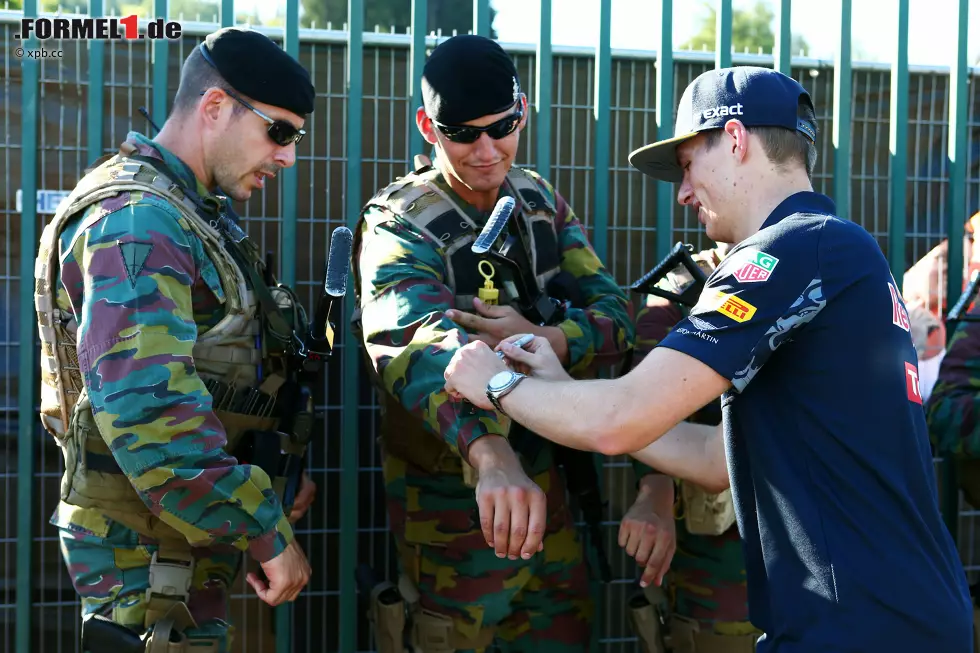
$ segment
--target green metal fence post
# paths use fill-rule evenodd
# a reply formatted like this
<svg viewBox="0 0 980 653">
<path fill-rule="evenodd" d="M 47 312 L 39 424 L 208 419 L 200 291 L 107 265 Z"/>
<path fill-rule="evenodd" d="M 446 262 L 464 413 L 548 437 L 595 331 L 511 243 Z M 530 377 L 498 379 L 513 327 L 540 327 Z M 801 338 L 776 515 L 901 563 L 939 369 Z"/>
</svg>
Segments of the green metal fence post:
<svg viewBox="0 0 980 653">
<path fill-rule="evenodd" d="M 552 87 L 553 83 L 552 64 L 551 24 L 552 20 L 552 0 L 541 0 L 539 38 L 536 50 L 535 64 L 536 92 L 535 123 L 534 127 L 536 139 L 535 156 L 535 166 L 538 172 L 547 178 L 551 179 L 551 156 L 552 128 L 551 120 L 552 106 Z"/>
<path fill-rule="evenodd" d="M 288 286 L 296 287 L 296 280 L 297 214 L 298 176 L 296 165 L 282 170 L 281 174 L 282 194 L 282 221 L 279 262 L 283 283 Z M 293 630 L 293 604 L 287 603 L 275 607 L 275 637 L 277 653 L 288 653 L 292 652 Z M 283 47 L 286 53 L 295 59 L 299 60 L 299 0 L 286 0 L 285 28 L 284 32 Z M 232 22 L 234 14 L 231 10 Z"/>
<path fill-rule="evenodd" d="M 732 9 L 732 0 L 718 0 L 717 4 L 716 27 L 716 41 L 715 68 L 726 68 L 732 66 L 732 24 L 733 20 Z"/>
<path fill-rule="evenodd" d="M 895 36 L 896 46 L 896 56 L 892 66 L 890 104 L 890 170 L 889 185 L 890 207 L 889 218 L 888 259 L 895 280 L 902 279 L 906 268 L 905 244 L 906 224 L 907 146 L 908 130 L 908 89 L 909 83 L 908 60 L 908 32 L 909 0 L 898 0 L 898 24 Z"/>
<path fill-rule="evenodd" d="M 295 255 L 297 243 L 297 208 L 298 179 L 296 165 L 281 171 L 282 187 L 282 230 L 280 246 L 281 273 L 284 285 L 295 286 L 296 281 L 296 270 Z M 298 60 L 299 54 L 299 38 L 298 34 L 299 24 L 299 0 L 286 0 L 286 17 L 283 47 L 287 54 Z"/>
<path fill-rule="evenodd" d="M 789 76 L 791 72 L 792 41 L 791 34 L 791 8 L 792 0 L 779 0 L 777 11 L 778 30 L 774 50 L 774 58 L 775 70 Z"/>
<path fill-rule="evenodd" d="M 409 147 L 408 160 L 410 164 L 415 154 L 423 154 L 426 144 L 420 132 L 415 124 L 415 116 L 418 108 L 422 103 L 420 83 L 422 72 L 426 59 L 427 7 L 427 0 L 412 0 L 412 21 L 411 26 L 412 36 L 409 59 L 409 86 L 411 98 L 408 114 Z"/>
<path fill-rule="evenodd" d="M 656 87 L 656 119 L 657 129 L 656 140 L 668 139 L 673 135 L 674 81 L 674 70 L 672 36 L 672 0 L 662 0 L 660 48 L 657 54 Z M 657 225 L 656 250 L 658 259 L 665 257 L 672 246 L 673 226 L 672 222 L 674 201 L 674 186 L 671 182 L 657 181 Z"/>
<path fill-rule="evenodd" d="M 491 28 L 490 21 L 490 5 L 489 0 L 473 0 L 474 4 L 473 14 L 474 20 L 474 25 L 473 29 L 474 33 L 481 36 L 490 37 Z"/>
<path fill-rule="evenodd" d="M 37 328 L 34 306 L 34 253 L 38 245 L 36 201 L 37 193 L 37 165 L 39 64 L 33 58 L 21 58 L 22 76 L 21 188 L 22 193 L 19 345 L 17 490 L 16 649 L 17 653 L 31 653 L 33 580 L 34 474 L 34 455 L 36 424 L 35 406 L 37 393 L 34 381 L 38 370 L 35 357 L 34 336 Z M 23 4 L 24 15 L 29 18 L 37 16 L 37 0 L 25 0 Z M 32 36 L 27 42 L 24 49 L 37 49 L 39 41 Z"/>
<path fill-rule="evenodd" d="M 595 143 L 594 158 L 595 177 L 593 199 L 593 244 L 597 255 L 603 263 L 607 263 L 608 232 L 610 156 L 611 128 L 610 123 L 611 79 L 611 0 L 600 0 L 599 41 L 595 59 L 594 112 Z"/>
<path fill-rule="evenodd" d="M 169 43 L 167 39 L 157 39 L 152 42 L 152 77 L 153 81 L 152 96 L 152 117 L 156 124 L 162 126 L 166 120 L 168 113 L 169 100 L 168 95 L 168 71 Z M 169 19 L 169 0 L 154 0 L 153 9 L 155 18 Z"/>
<path fill-rule="evenodd" d="M 851 20 L 851 0 L 841 0 L 841 11 L 839 25 L 838 43 L 834 67 L 834 85 L 832 137 L 834 150 L 834 198 L 838 215 L 845 219 L 850 219 L 851 210 L 850 203 L 852 145 L 851 140 L 852 124 L 851 120 L 852 104 Z"/>
<path fill-rule="evenodd" d="M 234 0 L 221 0 L 220 11 L 220 23 L 222 27 L 229 27 L 235 25 L 234 4 Z"/>
<path fill-rule="evenodd" d="M 968 10 L 969 0 L 959 0 L 957 8 L 957 19 L 955 23 L 958 27 L 957 45 L 950 73 L 950 103 L 948 153 L 949 179 L 949 202 L 946 219 L 948 244 L 947 305 L 951 306 L 961 294 L 963 281 L 963 240 L 964 224 L 967 218 L 966 183 L 968 156 L 968 128 L 967 119 L 969 66 L 967 56 L 968 24 Z M 958 536 L 959 489 L 955 461 L 947 455 L 942 462 L 942 511 L 946 525 L 955 542 Z M 946 338 L 951 338 L 954 334 L 948 333 Z"/>
<path fill-rule="evenodd" d="M 104 52 L 104 41 L 97 39 L 89 39 L 87 45 L 89 52 L 89 62 L 87 116 L 87 156 L 89 163 L 93 162 L 102 155 L 103 127 Z M 89 0 L 88 7 L 89 16 L 98 17 L 103 16 L 103 0 Z"/>
<path fill-rule="evenodd" d="M 344 382 L 343 405 L 343 443 L 341 455 L 341 486 L 344 499 L 341 505 L 340 533 L 340 627 L 339 650 L 343 653 L 352 653 L 356 650 L 357 620 L 358 616 L 354 572 L 357 562 L 359 409 L 358 346 L 349 329 L 345 329 L 343 349 Z M 345 207 L 349 228 L 355 228 L 361 206 L 361 196 L 363 72 L 363 44 L 364 0 L 348 0 L 349 20 L 347 74 L 346 192 Z M 346 324 L 350 324 L 354 309 L 353 292 L 349 290 L 345 302 Z"/>
</svg>

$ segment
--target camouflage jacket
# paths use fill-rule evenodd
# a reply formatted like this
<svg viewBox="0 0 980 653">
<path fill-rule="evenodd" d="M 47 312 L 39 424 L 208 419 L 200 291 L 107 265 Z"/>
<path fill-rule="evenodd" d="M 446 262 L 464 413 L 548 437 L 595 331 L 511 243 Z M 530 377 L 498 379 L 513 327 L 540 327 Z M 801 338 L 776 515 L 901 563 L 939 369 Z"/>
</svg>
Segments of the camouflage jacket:
<svg viewBox="0 0 980 653">
<path fill-rule="evenodd" d="M 361 247 L 353 255 L 359 284 L 362 335 L 368 357 L 385 390 L 422 421 L 428 431 L 443 438 L 450 448 L 466 460 L 469 445 L 485 434 L 507 435 L 506 428 L 493 410 L 461 409 L 446 394 L 444 372 L 456 350 L 470 341 L 467 333 L 444 314 L 455 305 L 452 292 L 447 285 L 447 271 L 437 243 L 398 216 L 374 207 L 365 210 L 361 225 Z M 568 369 L 571 375 L 581 375 L 601 367 L 619 365 L 633 346 L 632 310 L 627 298 L 591 248 L 583 226 L 563 198 L 539 175 L 531 173 L 557 211 L 555 227 L 561 252 L 561 268 L 576 277 L 588 306 L 568 310 L 565 321 L 558 325 L 568 339 L 569 361 Z M 440 176 L 439 186 L 467 211 L 476 224 L 483 225 L 489 217 L 463 202 Z"/>
<path fill-rule="evenodd" d="M 949 341 L 946 352 L 939 369 L 938 378 L 925 407 L 930 434 L 938 455 L 951 455 L 964 459 L 980 459 L 980 322 L 961 321 L 957 326 Z M 975 304 L 966 313 L 971 316 L 980 316 L 980 308 Z"/>
<path fill-rule="evenodd" d="M 221 319 L 224 294 L 215 267 L 179 211 L 157 196 L 133 192 L 118 195 L 94 205 L 68 223 L 60 238 L 61 266 L 56 297 L 58 307 L 74 315 L 78 325 L 77 342 L 78 359 L 96 425 L 120 467 L 151 512 L 196 545 L 234 546 L 262 562 L 279 555 L 294 537 L 267 475 L 257 467 L 241 465 L 225 450 L 226 432 L 212 409 L 212 399 L 195 368 L 192 351 L 197 338 Z M 179 158 L 139 133 L 126 135 L 142 155 L 161 159 L 203 198 L 213 197 Z M 97 521 L 91 510 L 62 503 L 51 521 L 70 529 Z M 103 216 L 83 232 L 78 232 L 82 222 L 97 211 Z"/>
</svg>

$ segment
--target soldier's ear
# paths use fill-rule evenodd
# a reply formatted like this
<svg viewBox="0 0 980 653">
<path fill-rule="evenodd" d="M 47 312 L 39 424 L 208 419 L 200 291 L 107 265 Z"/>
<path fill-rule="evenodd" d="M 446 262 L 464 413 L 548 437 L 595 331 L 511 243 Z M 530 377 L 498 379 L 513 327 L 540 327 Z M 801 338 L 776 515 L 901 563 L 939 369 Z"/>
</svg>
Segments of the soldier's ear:
<svg viewBox="0 0 980 653">
<path fill-rule="evenodd" d="M 417 126 L 425 141 L 432 145 L 436 145 L 438 141 L 434 126 L 432 121 L 426 113 L 424 107 L 419 107 L 417 111 L 416 118 Z"/>
</svg>

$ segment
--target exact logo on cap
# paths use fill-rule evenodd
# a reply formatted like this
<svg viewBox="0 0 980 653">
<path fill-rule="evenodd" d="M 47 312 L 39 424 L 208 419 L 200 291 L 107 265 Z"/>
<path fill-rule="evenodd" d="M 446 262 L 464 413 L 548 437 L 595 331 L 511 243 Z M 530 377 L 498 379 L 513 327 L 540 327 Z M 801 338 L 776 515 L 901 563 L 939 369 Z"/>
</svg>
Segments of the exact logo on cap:
<svg viewBox="0 0 980 653">
<path fill-rule="evenodd" d="M 709 120 L 713 118 L 727 116 L 744 115 L 742 110 L 743 106 L 740 102 L 729 106 L 723 105 L 704 110 L 702 114 L 704 120 Z"/>
</svg>

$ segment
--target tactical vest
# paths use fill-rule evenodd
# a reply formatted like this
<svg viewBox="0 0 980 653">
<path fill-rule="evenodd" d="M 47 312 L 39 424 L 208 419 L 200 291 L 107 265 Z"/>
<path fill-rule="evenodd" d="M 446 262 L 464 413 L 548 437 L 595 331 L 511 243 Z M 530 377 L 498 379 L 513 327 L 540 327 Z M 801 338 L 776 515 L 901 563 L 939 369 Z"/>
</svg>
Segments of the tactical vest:
<svg viewBox="0 0 980 653">
<path fill-rule="evenodd" d="M 81 377 L 76 349 L 77 324 L 73 313 L 59 309 L 56 300 L 61 234 L 69 221 L 90 206 L 123 192 L 149 193 L 164 199 L 179 211 L 217 269 L 223 291 L 224 316 L 213 328 L 198 336 L 193 352 L 195 367 L 203 381 L 215 380 L 245 387 L 254 383 L 262 356 L 255 343 L 260 327 L 255 296 L 246 277 L 255 273 L 242 267 L 259 263 L 254 248 L 239 247 L 238 252 L 246 252 L 247 259 L 239 264 L 226 246 L 227 236 L 218 229 L 218 219 L 205 219 L 179 185 L 143 157 L 138 160 L 128 156 L 136 150 L 126 142 L 120 152 L 86 174 L 43 231 L 35 267 L 35 301 L 41 344 L 42 389 L 41 394 L 41 422 L 62 450 L 66 466 L 61 487 L 61 500 L 70 505 L 101 510 L 106 516 L 150 537 L 187 544 L 186 538 L 152 514 L 118 467 L 93 418 L 91 404 Z M 228 450 L 232 450 L 246 429 L 276 430 L 278 419 L 215 410 L 227 432 Z M 275 359 L 263 361 L 266 387 L 272 395 L 281 383 Z M 96 210 L 78 227 L 76 239 L 105 215 Z"/>
<path fill-rule="evenodd" d="M 484 278 L 477 269 L 481 258 L 470 250 L 482 227 L 474 222 L 449 194 L 435 182 L 441 173 L 428 165 L 398 179 L 380 191 L 365 205 L 354 234 L 353 252 L 359 252 L 362 226 L 368 209 L 375 208 L 405 220 L 432 241 L 444 261 L 446 272 L 445 285 L 453 292 L 455 309 L 473 312 L 473 299 L 484 285 Z M 558 211 L 547 198 L 533 176 L 521 169 L 512 166 L 502 189 L 517 200 L 518 208 L 510 220 L 521 220 L 529 247 L 528 255 L 538 288 L 544 292 L 549 281 L 560 272 L 561 255 L 555 223 Z M 440 438 L 426 431 L 421 420 L 407 411 L 397 400 L 386 392 L 376 374 L 370 373 L 382 399 L 381 443 L 386 454 L 392 454 L 427 472 L 462 473 L 471 486 L 470 471 Z M 493 281 L 500 292 L 499 304 L 508 304 L 516 299 L 516 289 L 502 282 L 498 267 Z M 360 336 L 360 282 L 356 264 L 353 269 L 357 307 L 352 323 L 354 332 Z M 368 370 L 374 370 L 369 361 Z"/>
<path fill-rule="evenodd" d="M 707 492 L 699 485 L 681 479 L 679 500 L 680 508 L 679 517 L 683 517 L 688 532 L 692 534 L 715 536 L 725 532 L 735 523 L 735 515 L 733 499 L 730 487 L 717 494 Z M 684 285 L 691 281 L 691 275 L 682 265 L 670 272 L 657 286 L 669 292 L 679 293 Z M 709 277 L 720 263 L 721 259 L 715 250 L 696 253 L 692 257 L 697 265 Z M 682 306 L 683 313 L 688 313 Z"/>
</svg>

